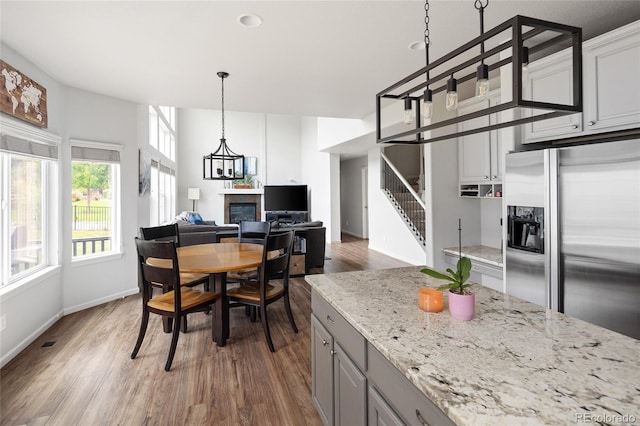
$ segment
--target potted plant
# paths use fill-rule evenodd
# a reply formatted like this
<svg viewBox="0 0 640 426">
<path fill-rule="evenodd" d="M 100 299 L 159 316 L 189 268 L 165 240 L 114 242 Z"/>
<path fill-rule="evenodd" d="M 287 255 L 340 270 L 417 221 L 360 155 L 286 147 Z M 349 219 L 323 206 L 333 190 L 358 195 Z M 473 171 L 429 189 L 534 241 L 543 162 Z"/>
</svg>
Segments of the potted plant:
<svg viewBox="0 0 640 426">
<path fill-rule="evenodd" d="M 250 189 L 254 187 L 253 180 L 254 182 L 254 175 L 250 174 L 245 174 L 244 178 L 242 179 L 237 179 L 233 180 L 233 187 L 237 189 Z"/>
<path fill-rule="evenodd" d="M 438 287 L 438 290 L 449 290 L 448 294 L 449 308 L 450 314 L 455 318 L 466 321 L 472 319 L 474 315 L 475 295 L 467 288 L 472 285 L 467 283 L 472 267 L 472 263 L 470 259 L 461 255 L 461 240 L 460 236 L 461 230 L 459 219 L 459 259 L 456 265 L 456 272 L 449 268 L 446 269 L 447 274 L 445 274 L 430 268 L 424 268 L 419 271 L 435 278 L 449 281 L 449 283 Z"/>
<path fill-rule="evenodd" d="M 475 298 L 474 294 L 467 289 L 472 284 L 466 283 L 470 275 L 472 264 L 469 258 L 461 256 L 457 263 L 455 272 L 451 268 L 447 268 L 448 275 L 429 268 L 422 268 L 421 272 L 438 279 L 450 281 L 450 283 L 438 287 L 438 290 L 449 290 L 448 294 L 449 308 L 450 314 L 455 318 L 466 321 L 472 319 L 474 314 L 474 310 Z"/>
</svg>

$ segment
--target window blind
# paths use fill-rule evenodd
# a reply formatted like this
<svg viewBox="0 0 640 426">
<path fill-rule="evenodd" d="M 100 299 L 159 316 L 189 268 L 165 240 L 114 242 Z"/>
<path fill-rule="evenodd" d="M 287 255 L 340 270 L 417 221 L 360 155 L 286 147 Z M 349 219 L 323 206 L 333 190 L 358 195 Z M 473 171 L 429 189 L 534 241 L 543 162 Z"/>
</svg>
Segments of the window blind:
<svg viewBox="0 0 640 426">
<path fill-rule="evenodd" d="M 27 140 L 9 135 L 2 134 L 0 141 L 0 151 L 12 153 L 19 153 L 28 156 L 49 159 L 58 159 L 58 147 L 55 145 L 51 145 Z"/>
</svg>

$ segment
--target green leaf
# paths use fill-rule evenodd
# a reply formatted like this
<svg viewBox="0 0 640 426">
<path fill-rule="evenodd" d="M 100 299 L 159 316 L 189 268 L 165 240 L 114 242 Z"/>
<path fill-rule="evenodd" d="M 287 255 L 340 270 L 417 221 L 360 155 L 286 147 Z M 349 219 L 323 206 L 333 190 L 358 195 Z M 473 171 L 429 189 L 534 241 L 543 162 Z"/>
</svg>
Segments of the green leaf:
<svg viewBox="0 0 640 426">
<path fill-rule="evenodd" d="M 429 268 L 424 268 L 419 271 L 430 276 L 438 279 L 442 279 L 450 281 L 455 281 L 455 280 L 448 276 L 444 274 Z"/>
</svg>

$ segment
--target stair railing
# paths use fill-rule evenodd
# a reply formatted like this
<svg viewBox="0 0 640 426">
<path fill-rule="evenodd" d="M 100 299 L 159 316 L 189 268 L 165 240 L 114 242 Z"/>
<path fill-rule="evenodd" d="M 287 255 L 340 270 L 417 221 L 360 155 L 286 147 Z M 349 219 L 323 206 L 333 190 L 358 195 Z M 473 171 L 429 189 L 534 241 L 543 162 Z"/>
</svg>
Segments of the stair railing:
<svg viewBox="0 0 640 426">
<path fill-rule="evenodd" d="M 426 206 L 421 198 L 384 153 L 381 152 L 381 188 L 393 204 L 396 209 L 403 218 L 409 228 L 420 242 L 424 245 L 426 244 L 426 226 L 425 221 L 426 217 Z"/>
</svg>

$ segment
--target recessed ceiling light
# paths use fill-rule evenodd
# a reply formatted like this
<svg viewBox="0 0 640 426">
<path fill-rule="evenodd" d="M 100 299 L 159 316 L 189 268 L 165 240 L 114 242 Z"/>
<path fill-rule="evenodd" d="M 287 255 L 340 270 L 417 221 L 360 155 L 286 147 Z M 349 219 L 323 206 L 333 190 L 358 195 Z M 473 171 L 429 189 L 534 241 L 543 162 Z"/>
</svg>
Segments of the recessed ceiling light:
<svg viewBox="0 0 640 426">
<path fill-rule="evenodd" d="M 408 47 L 409 50 L 424 50 L 425 48 L 425 42 L 423 41 L 415 41 L 411 43 L 410 43 Z"/>
<path fill-rule="evenodd" d="M 245 27 L 251 28 L 255 28 L 260 26 L 262 24 L 263 20 L 260 16 L 253 14 L 243 14 L 239 16 L 238 16 L 237 20 L 239 24 Z"/>
</svg>

